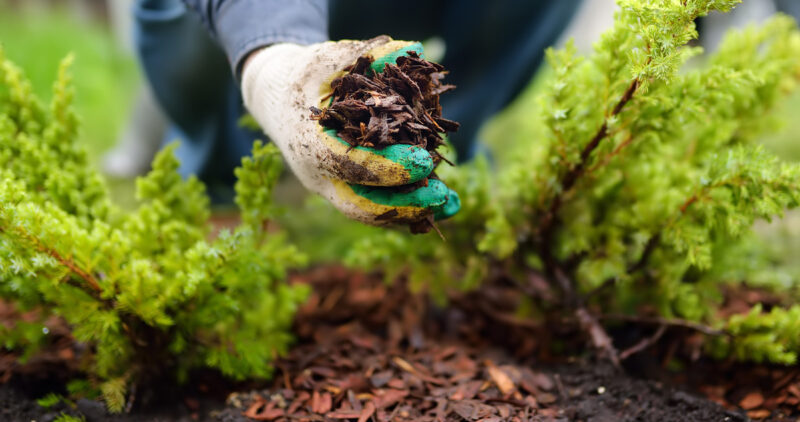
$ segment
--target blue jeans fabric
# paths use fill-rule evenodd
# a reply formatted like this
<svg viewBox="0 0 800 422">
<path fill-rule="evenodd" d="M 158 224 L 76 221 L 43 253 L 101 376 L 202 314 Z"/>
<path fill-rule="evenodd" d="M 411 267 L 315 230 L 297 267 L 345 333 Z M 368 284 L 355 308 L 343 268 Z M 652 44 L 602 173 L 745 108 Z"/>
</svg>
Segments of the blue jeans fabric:
<svg viewBox="0 0 800 422">
<path fill-rule="evenodd" d="M 329 0 L 330 39 L 366 39 L 385 33 L 396 39 L 422 40 L 437 35 L 444 40 L 447 49 L 442 63 L 451 71 L 446 80 L 459 88 L 442 96 L 444 117 L 461 122 L 462 126 L 451 138 L 461 162 L 474 156 L 477 132 L 490 117 L 513 100 L 531 78 L 543 59 L 543 49 L 554 43 L 580 4 L 580 0 L 406 0 L 401 2 L 366 0 Z M 225 52 L 209 35 L 199 16 L 179 0 L 137 0 L 135 7 L 135 38 L 142 67 L 160 104 L 172 123 L 166 142 L 178 138 L 183 142 L 177 153 L 183 175 L 195 174 L 207 183 L 232 184 L 233 169 L 249 151 L 252 141 L 264 135 L 239 127 L 238 120 L 245 112 L 237 84 L 227 59 L 242 52 Z M 287 1 L 283 7 L 300 7 L 298 2 Z M 273 27 L 275 33 L 292 32 Z"/>
<path fill-rule="evenodd" d="M 776 6 L 779 11 L 787 14 L 793 16 L 800 23 L 800 1 L 796 0 L 775 0 Z"/>
<path fill-rule="evenodd" d="M 304 45 L 326 41 L 328 32 L 328 0 L 183 0 L 200 18 L 202 22 L 227 54 L 232 68 L 238 73 L 243 62 L 249 52 L 259 47 L 276 43 L 292 43 Z"/>
<path fill-rule="evenodd" d="M 234 178 L 232 169 L 239 165 L 242 157 L 249 154 L 252 142 L 264 134 L 240 128 L 238 120 L 246 113 L 237 84 L 232 77 L 228 62 L 223 52 L 201 24 L 197 15 L 192 12 L 179 0 L 141 0 L 136 3 L 134 10 L 135 17 L 134 38 L 143 70 L 163 111 L 169 119 L 170 125 L 164 139 L 164 144 L 177 140 L 181 142 L 176 154 L 181 162 L 180 172 L 183 176 L 196 175 L 213 189 L 214 185 L 232 185 Z"/>
</svg>

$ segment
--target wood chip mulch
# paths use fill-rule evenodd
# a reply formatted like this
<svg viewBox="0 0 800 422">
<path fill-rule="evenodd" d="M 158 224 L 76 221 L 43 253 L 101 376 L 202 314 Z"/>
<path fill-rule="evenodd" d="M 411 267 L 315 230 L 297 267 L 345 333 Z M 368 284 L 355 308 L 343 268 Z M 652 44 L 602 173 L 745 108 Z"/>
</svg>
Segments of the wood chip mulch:
<svg viewBox="0 0 800 422">
<path fill-rule="evenodd" d="M 326 266 L 297 276 L 294 281 L 312 284 L 314 293 L 297 317 L 298 344 L 278 363 L 275 375 L 268 388 L 229 395 L 226 408 L 216 418 L 225 422 L 261 420 L 272 421 L 569 421 L 712 420 L 747 421 L 742 410 L 726 410 L 717 404 L 658 382 L 635 379 L 609 366 L 582 360 L 569 362 L 542 354 L 537 344 L 549 344 L 563 334 L 556 329 L 548 334 L 514 320 L 507 311 L 516 305 L 510 295 L 498 285 L 459 299 L 459 305 L 439 309 L 421 296 L 410 294 L 403 282 L 389 286 L 372 277 Z M 504 310 L 494 305 L 508 303 Z M 523 352 L 511 357 L 508 351 Z"/>
<path fill-rule="evenodd" d="M 594 421 L 792 421 L 800 417 L 800 368 L 793 367 L 732 363 L 693 358 L 702 343 L 696 333 L 673 330 L 650 349 L 625 362 L 626 373 L 590 359 L 565 359 L 581 347 L 574 340 L 575 329 L 551 321 L 545 329 L 513 315 L 521 295 L 511 286 L 492 284 L 470 294 L 457 296 L 448 308 L 436 307 L 422 295 L 409 294 L 406 283 L 383 284 L 381 278 L 348 271 L 338 267 L 320 267 L 294 276 L 294 281 L 312 285 L 312 297 L 298 314 L 295 329 L 298 344 L 276 363 L 275 377 L 269 382 L 233 386 L 208 373 L 177 390 L 171 383 L 161 387 L 176 390 L 161 402 L 146 396 L 156 386 L 143 386 L 133 413 L 124 416 L 104 415 L 88 418 L 96 421 L 163 420 L 243 422 L 256 420 L 279 421 Z M 40 354 L 20 365 L 15 354 L 0 350 L 0 402 L 6 414 L 39 420 L 54 412 L 37 406 L 34 400 L 69 380 L 78 370 L 82 346 L 71 339 L 67 325 L 55 318 L 48 323 L 50 338 Z M 776 301 L 760 292 L 731 292 L 724 308 L 734 312 L 746 311 L 754 303 Z M 6 326 L 34 317 L 0 301 L 0 323 Z M 641 328 L 620 326 L 615 328 L 615 342 L 635 342 L 642 335 Z M 672 357 L 686 365 L 682 370 L 667 369 Z M 64 408 L 68 413 L 89 415 L 78 405 L 78 409 Z M 553 355 L 554 344 L 571 351 Z M 82 400 L 102 410 L 103 403 Z M 228 397 L 224 409 L 216 400 Z"/>
<path fill-rule="evenodd" d="M 354 275 L 343 283 L 334 276 L 330 285 L 316 288 L 313 296 L 300 314 L 297 329 L 303 343 L 293 349 L 289 357 L 281 361 L 271 388 L 260 392 L 230 395 L 228 403 L 240 409 L 243 415 L 251 420 L 267 420 L 435 421 L 459 420 L 508 421 L 551 420 L 560 416 L 560 410 L 553 406 L 558 397 L 557 382 L 552 377 L 523 366 L 512 364 L 513 360 L 499 351 L 489 352 L 465 345 L 434 339 L 421 325 L 428 311 L 422 298 L 407 293 L 404 287 L 372 283 L 362 276 Z"/>
</svg>

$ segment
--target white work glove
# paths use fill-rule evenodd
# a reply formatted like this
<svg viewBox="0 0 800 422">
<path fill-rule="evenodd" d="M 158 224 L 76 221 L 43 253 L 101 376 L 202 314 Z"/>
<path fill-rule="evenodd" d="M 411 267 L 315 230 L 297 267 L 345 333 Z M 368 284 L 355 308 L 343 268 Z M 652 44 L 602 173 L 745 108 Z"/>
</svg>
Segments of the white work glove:
<svg viewBox="0 0 800 422">
<path fill-rule="evenodd" d="M 434 166 L 431 156 L 423 147 L 397 144 L 381 149 L 362 147 L 352 148 L 331 131 L 327 131 L 315 120 L 311 120 L 310 106 L 322 108 L 328 105 L 331 80 L 344 74 L 344 68 L 354 63 L 360 56 L 369 55 L 376 59 L 372 67 L 381 71 L 386 62 L 392 63 L 410 49 L 422 54 L 422 44 L 396 40 L 383 36 L 366 41 L 350 41 L 328 42 L 305 46 L 293 44 L 275 44 L 252 53 L 244 65 L 241 86 L 245 105 L 269 137 L 279 148 L 292 170 L 306 188 L 323 196 L 349 218 L 371 225 L 405 224 L 419 221 L 432 215 L 437 219 L 450 217 L 460 209 L 460 201 L 456 193 L 448 188 L 439 180 L 429 179 L 428 186 L 401 193 L 385 188 L 413 183 L 428 177 Z"/>
</svg>

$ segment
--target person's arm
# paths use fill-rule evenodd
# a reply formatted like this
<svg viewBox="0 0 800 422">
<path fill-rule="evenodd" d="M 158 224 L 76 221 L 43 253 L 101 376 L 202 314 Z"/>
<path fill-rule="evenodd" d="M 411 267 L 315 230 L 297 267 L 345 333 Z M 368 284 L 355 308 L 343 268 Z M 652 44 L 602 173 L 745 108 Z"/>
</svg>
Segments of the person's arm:
<svg viewBox="0 0 800 422">
<path fill-rule="evenodd" d="M 328 31 L 327 0 L 184 0 L 189 7 L 198 13 L 203 23 L 218 41 L 226 53 L 232 68 L 238 77 L 241 73 L 243 62 L 248 54 L 259 48 L 272 44 L 287 43 L 306 45 L 326 41 Z"/>
<path fill-rule="evenodd" d="M 325 0 L 183 0 L 194 10 L 224 49 L 239 80 L 244 102 L 248 110 L 281 152 L 295 174 L 306 188 L 321 195 L 349 218 L 373 225 L 411 224 L 430 218 L 442 219 L 452 216 L 461 207 L 458 195 L 435 178 L 420 186 L 411 186 L 398 190 L 394 187 L 413 184 L 428 178 L 435 166 L 431 155 L 424 147 L 398 144 L 382 149 L 351 146 L 334 134 L 324 132 L 318 122 L 310 118 L 310 107 L 325 107 L 323 98 L 330 96 L 330 80 L 363 55 L 369 55 L 381 63 L 394 61 L 409 49 L 422 54 L 422 44 L 405 41 L 396 41 L 386 36 L 363 41 L 324 42 L 327 37 L 327 12 Z"/>
</svg>

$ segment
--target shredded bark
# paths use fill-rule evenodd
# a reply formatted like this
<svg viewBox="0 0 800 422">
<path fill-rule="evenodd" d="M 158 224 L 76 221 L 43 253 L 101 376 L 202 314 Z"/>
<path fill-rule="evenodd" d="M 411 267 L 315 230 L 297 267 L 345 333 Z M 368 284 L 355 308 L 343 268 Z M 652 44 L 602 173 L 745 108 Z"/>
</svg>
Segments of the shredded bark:
<svg viewBox="0 0 800 422">
<path fill-rule="evenodd" d="M 382 73 L 373 72 L 371 66 L 375 59 L 370 56 L 362 56 L 352 65 L 346 68 L 347 74 L 334 79 L 330 85 L 332 89 L 330 106 L 321 108 L 310 107 L 312 119 L 318 121 L 325 128 L 335 130 L 338 136 L 353 148 L 359 146 L 380 149 L 397 144 L 412 145 L 422 147 L 430 153 L 436 166 L 442 161 L 452 164 L 436 150 L 444 144 L 443 134 L 457 131 L 459 123 L 443 118 L 439 96 L 456 86 L 441 83 L 447 72 L 442 65 L 425 60 L 413 51 L 407 51 L 407 55 L 397 58 L 396 64 L 386 63 Z M 408 223 L 412 233 L 426 233 L 436 228 L 431 218 L 427 216 L 417 221 Z M 390 188 L 400 192 L 406 192 L 428 185 L 428 177 L 413 184 Z M 378 219 L 388 219 L 392 216 L 382 215 Z M 436 178 L 435 173 L 430 173 L 429 178 Z"/>
<path fill-rule="evenodd" d="M 347 74 L 331 81 L 332 99 L 330 106 L 322 109 L 311 107 L 312 119 L 318 120 L 324 128 L 336 130 L 338 136 L 353 147 L 359 146 L 381 148 L 396 144 L 405 144 L 423 147 L 431 153 L 436 164 L 443 159 L 435 150 L 443 144 L 443 133 L 457 131 L 458 123 L 442 117 L 439 95 L 456 87 L 441 82 L 447 73 L 442 65 L 422 59 L 415 51 L 408 51 L 406 56 L 399 57 L 396 64 L 387 63 L 382 73 L 374 73 L 370 67 L 374 60 L 371 56 L 362 56 L 348 70 Z"/>
</svg>

